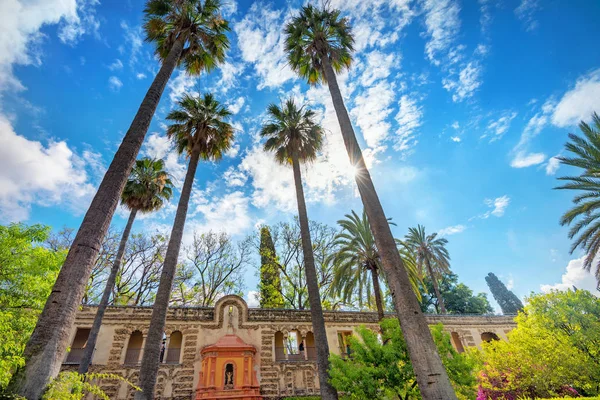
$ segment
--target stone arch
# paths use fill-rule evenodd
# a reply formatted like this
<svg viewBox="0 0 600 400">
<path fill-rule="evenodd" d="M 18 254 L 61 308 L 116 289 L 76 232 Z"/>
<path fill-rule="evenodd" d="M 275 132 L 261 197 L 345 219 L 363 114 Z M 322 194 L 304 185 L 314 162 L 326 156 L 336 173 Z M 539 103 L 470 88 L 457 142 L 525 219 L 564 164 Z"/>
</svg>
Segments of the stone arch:
<svg viewBox="0 0 600 400">
<path fill-rule="evenodd" d="M 276 331 L 274 337 L 274 347 L 275 351 L 274 356 L 275 354 L 275 360 L 277 361 L 286 359 L 285 354 L 284 336 L 283 332 L 279 331 Z"/>
<path fill-rule="evenodd" d="M 451 334 L 451 342 L 457 352 L 462 353 L 465 351 L 462 341 L 459 334 L 453 331 L 449 334 Z"/>
<path fill-rule="evenodd" d="M 313 332 L 309 331 L 306 333 L 305 340 L 305 349 L 308 361 L 309 360 L 316 360 L 316 349 L 314 336 Z"/>
<path fill-rule="evenodd" d="M 135 365 L 139 363 L 144 340 L 143 333 L 139 330 L 134 330 L 130 335 L 125 353 L 124 364 Z"/>
<path fill-rule="evenodd" d="M 485 342 L 489 342 L 497 340 L 500 340 L 499 336 L 496 333 L 492 332 L 485 332 L 481 333 L 481 340 Z"/>
<path fill-rule="evenodd" d="M 229 306 L 234 308 L 238 311 L 234 313 L 233 321 L 235 329 L 239 329 L 248 322 L 248 307 L 246 302 L 241 297 L 234 295 L 227 295 L 218 300 L 215 305 L 215 321 L 219 327 L 226 326 L 228 323 Z"/>
<path fill-rule="evenodd" d="M 183 336 L 182 331 L 176 330 L 171 332 L 169 337 L 168 344 L 166 351 L 165 363 L 172 364 L 180 364 L 180 358 L 183 342 Z"/>
</svg>

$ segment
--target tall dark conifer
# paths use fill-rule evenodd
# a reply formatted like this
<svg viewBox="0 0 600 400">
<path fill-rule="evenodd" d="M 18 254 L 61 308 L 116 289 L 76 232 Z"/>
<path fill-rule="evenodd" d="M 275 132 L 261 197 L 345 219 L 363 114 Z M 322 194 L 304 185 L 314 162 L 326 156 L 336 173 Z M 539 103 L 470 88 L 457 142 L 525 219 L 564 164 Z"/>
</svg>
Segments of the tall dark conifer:
<svg viewBox="0 0 600 400">
<path fill-rule="evenodd" d="M 260 308 L 282 308 L 284 305 L 284 300 L 282 295 L 282 291 L 279 268 L 276 259 L 276 253 L 270 230 L 268 226 L 263 226 L 260 230 L 260 249 L 259 249 L 261 260 L 259 289 L 260 295 Z"/>
<path fill-rule="evenodd" d="M 523 309 L 523 305 L 519 298 L 511 291 L 507 289 L 505 285 L 499 280 L 495 274 L 489 273 L 485 278 L 485 279 L 494 298 L 501 308 L 503 314 L 516 314 Z"/>
</svg>

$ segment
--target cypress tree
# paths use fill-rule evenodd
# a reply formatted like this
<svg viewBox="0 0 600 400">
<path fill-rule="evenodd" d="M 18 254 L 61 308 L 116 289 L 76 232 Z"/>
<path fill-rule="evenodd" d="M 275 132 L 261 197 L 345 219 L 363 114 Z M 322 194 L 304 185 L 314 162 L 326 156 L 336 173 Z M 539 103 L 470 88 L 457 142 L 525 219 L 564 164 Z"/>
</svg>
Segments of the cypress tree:
<svg viewBox="0 0 600 400">
<path fill-rule="evenodd" d="M 278 266 L 274 244 L 268 226 L 263 226 L 260 230 L 260 254 L 261 258 L 260 277 L 259 289 L 260 295 L 260 308 L 283 308 L 284 304 L 284 300 L 282 295 L 282 291 L 279 268 Z"/>
<path fill-rule="evenodd" d="M 511 291 L 507 289 L 505 285 L 499 280 L 495 274 L 489 273 L 485 278 L 488 286 L 494 298 L 501 308 L 503 314 L 516 314 L 523 309 L 523 305 L 519 298 Z"/>
</svg>

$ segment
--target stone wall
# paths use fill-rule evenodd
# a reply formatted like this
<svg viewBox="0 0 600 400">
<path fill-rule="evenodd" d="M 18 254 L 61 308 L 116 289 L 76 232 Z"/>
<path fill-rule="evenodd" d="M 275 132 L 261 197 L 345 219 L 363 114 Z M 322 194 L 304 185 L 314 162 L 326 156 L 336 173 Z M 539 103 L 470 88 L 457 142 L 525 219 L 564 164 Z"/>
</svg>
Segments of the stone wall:
<svg viewBox="0 0 600 400">
<path fill-rule="evenodd" d="M 284 337 L 295 331 L 303 341 L 312 331 L 310 311 L 288 310 L 249 309 L 244 300 L 236 296 L 226 296 L 218 301 L 214 308 L 171 308 L 168 312 L 165 332 L 168 347 L 170 334 L 176 331 L 182 332 L 183 339 L 178 363 L 161 363 L 156 390 L 156 399 L 192 399 L 197 386 L 201 363 L 200 350 L 205 346 L 213 344 L 228 331 L 227 325 L 224 321 L 231 307 L 234 333 L 246 343 L 253 345 L 257 351 L 255 371 L 261 386 L 261 393 L 267 400 L 286 396 L 318 393 L 319 388 L 315 362 L 309 359 L 309 350 L 293 359 L 276 359 L 275 334 L 280 331 Z M 129 339 L 133 332 L 140 331 L 145 339 L 152 311 L 152 307 L 108 307 L 98 338 L 90 372 L 108 372 L 118 374 L 135 384 L 138 378 L 139 365 L 126 365 L 125 360 Z M 455 347 L 480 346 L 483 333 L 490 333 L 506 341 L 506 335 L 515 325 L 511 316 L 482 316 L 426 315 L 430 324 L 442 323 L 445 330 L 452 334 Z M 364 325 L 373 329 L 378 329 L 377 314 L 369 312 L 325 312 L 327 335 L 331 353 L 340 354 L 338 332 L 355 332 L 357 327 Z M 100 383 L 111 399 L 133 399 L 133 392 L 125 383 L 107 381 Z M 78 313 L 72 336 L 74 337 L 77 329 L 91 327 L 96 310 L 94 306 L 83 306 Z M 65 364 L 64 370 L 77 367 Z"/>
</svg>

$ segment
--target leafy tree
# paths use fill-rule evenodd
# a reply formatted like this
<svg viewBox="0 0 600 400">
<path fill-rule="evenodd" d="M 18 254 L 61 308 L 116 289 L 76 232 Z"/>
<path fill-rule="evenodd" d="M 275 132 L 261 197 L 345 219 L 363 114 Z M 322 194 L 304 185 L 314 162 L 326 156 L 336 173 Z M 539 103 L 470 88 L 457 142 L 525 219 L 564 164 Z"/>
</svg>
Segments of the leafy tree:
<svg viewBox="0 0 600 400">
<path fill-rule="evenodd" d="M 384 309 L 383 292 L 381 288 L 379 275 L 382 269 L 381 262 L 367 216 L 364 210 L 361 218 L 353 211 L 349 214 L 345 215 L 345 219 L 337 221 L 343 230 L 336 237 L 335 245 L 339 248 L 332 256 L 332 262 L 334 266 L 334 278 L 332 284 L 332 289 L 345 303 L 351 303 L 355 299 L 360 308 L 366 303 L 370 308 L 374 297 L 377 312 L 380 320 L 384 318 Z M 419 278 L 416 269 L 410 269 L 411 263 L 404 263 L 413 285 L 413 290 L 418 294 Z"/>
<path fill-rule="evenodd" d="M 274 261 L 279 271 L 281 284 L 280 293 L 283 298 L 284 307 L 301 310 L 310 308 L 302 247 L 302 239 L 299 220 L 296 216 L 292 222 L 281 222 L 271 227 L 271 235 L 277 256 Z M 332 294 L 331 287 L 333 276 L 333 265 L 330 261 L 332 254 L 336 252 L 335 241 L 336 232 L 331 226 L 309 219 L 309 228 L 318 283 L 322 300 L 323 308 L 334 309 L 340 305 L 339 300 Z M 255 246 L 260 252 L 260 239 L 255 241 Z"/>
<path fill-rule="evenodd" d="M 49 236 L 50 229 L 41 225 L 32 225 L 14 224 L 0 227 L 0 389 L 5 388 L 14 372 L 25 363 L 23 352 L 27 341 L 34 328 L 38 316 L 51 289 L 67 251 L 49 249 L 41 245 Z"/>
<path fill-rule="evenodd" d="M 344 359 L 336 355 L 331 355 L 331 370 L 332 384 L 341 392 L 346 392 L 348 400 L 357 399 L 379 399 L 383 400 L 396 399 L 404 400 L 421 398 L 421 396 L 409 357 L 407 346 L 397 319 L 386 318 L 380 322 L 381 330 L 380 335 L 365 327 L 358 328 L 359 337 L 349 337 L 350 355 L 349 359 Z M 457 353 L 451 344 L 449 335 L 443 331 L 442 324 L 431 327 L 432 334 L 443 363 L 457 392 L 463 399 L 474 398 L 476 381 L 473 374 L 475 362 L 466 355 Z"/>
<path fill-rule="evenodd" d="M 475 296 L 469 287 L 462 283 L 458 283 L 458 276 L 451 273 L 443 274 L 439 282 L 439 289 L 448 313 L 453 314 L 485 314 L 492 313 L 493 309 L 489 302 L 485 293 L 479 293 Z M 432 312 L 432 310 L 439 312 L 439 305 L 433 289 L 433 284 L 429 278 L 424 278 L 421 296 L 421 307 L 424 312 Z"/>
<path fill-rule="evenodd" d="M 222 232 L 218 233 L 210 231 L 206 233 L 199 233 L 195 232 L 192 244 L 186 248 L 184 260 L 178 268 L 178 275 L 175 279 L 175 283 L 171 303 L 179 305 L 202 306 L 213 306 L 220 297 L 230 294 L 242 295 L 244 287 L 244 277 L 245 267 L 250 263 L 251 249 L 248 239 L 235 244 L 227 233 Z"/>
<path fill-rule="evenodd" d="M 130 213 L 127 223 L 123 231 L 119 247 L 109 274 L 106 283 L 86 344 L 79 368 L 79 373 L 84 375 L 88 371 L 92 358 L 104 315 L 117 278 L 132 226 L 138 212 L 149 213 L 160 209 L 171 198 L 173 186 L 168 174 L 164 169 L 164 162 L 160 160 L 155 160 L 144 158 L 137 160 L 131 172 L 130 177 L 126 184 L 121 197 L 121 203 Z"/>
<path fill-rule="evenodd" d="M 135 394 L 135 400 L 150 400 L 154 398 L 154 390 L 159 366 L 160 350 L 173 283 L 176 274 L 178 259 L 190 197 L 199 159 L 213 161 L 220 160 L 222 156 L 232 145 L 234 134 L 233 128 L 227 121 L 231 113 L 215 99 L 212 94 L 205 94 L 201 97 L 186 95 L 178 102 L 178 107 L 169 113 L 166 118 L 173 123 L 167 128 L 167 135 L 174 142 L 179 153 L 185 153 L 190 158 L 176 213 L 166 253 L 144 349 L 140 371 L 140 386 L 142 391 Z"/>
<path fill-rule="evenodd" d="M 511 291 L 507 289 L 505 285 L 498 279 L 496 275 L 492 273 L 489 273 L 485 278 L 487 284 L 494 298 L 501 308 L 503 314 L 516 314 L 523 309 L 523 304 L 519 298 Z"/>
<path fill-rule="evenodd" d="M 582 191 L 572 199 L 574 206 L 563 215 L 560 220 L 561 225 L 572 225 L 568 235 L 570 239 L 576 238 L 571 247 L 571 254 L 580 247 L 586 254 L 583 267 L 586 271 L 590 271 L 600 250 L 600 214 L 598 210 L 600 206 L 600 116 L 594 112 L 592 116 L 593 122 L 591 126 L 583 121 L 580 122 L 579 127 L 584 137 L 569 133 L 570 142 L 565 144 L 565 149 L 572 155 L 558 157 L 561 163 L 578 168 L 582 170 L 579 176 L 565 176 L 557 179 L 568 182 L 555 189 Z M 600 289 L 600 261 L 596 261 L 595 274 L 598 286 Z"/>
<path fill-rule="evenodd" d="M 322 8 L 317 8 L 309 4 L 302 7 L 299 14 L 293 18 L 285 27 L 285 47 L 288 54 L 288 61 L 293 70 L 310 84 L 327 83 L 351 166 L 356 171 L 355 180 L 376 241 L 383 268 L 397 315 L 403 328 L 412 362 L 416 372 L 417 380 L 421 383 L 425 396 L 429 398 L 441 398 L 450 400 L 456 398 L 449 380 L 438 355 L 425 318 L 422 314 L 409 277 L 397 248 L 384 211 L 367 168 L 337 81 L 336 74 L 351 66 L 354 40 L 348 20 L 341 17 L 341 11 L 329 9 L 328 2 L 324 2 Z"/>
<path fill-rule="evenodd" d="M 261 258 L 259 292 L 261 308 L 282 308 L 284 305 L 284 300 L 282 294 L 281 280 L 274 243 L 268 226 L 262 226 L 260 229 L 260 242 L 259 253 Z"/>
<path fill-rule="evenodd" d="M 447 239 L 437 237 L 437 233 L 426 235 L 424 226 L 419 225 L 415 228 L 409 228 L 409 232 L 405 239 L 405 243 L 415 254 L 418 269 L 422 275 L 428 275 L 429 279 L 432 284 L 438 303 L 440 312 L 445 315 L 447 311 L 439 287 L 438 281 L 442 275 L 450 271 L 449 263 L 450 257 L 446 247 Z"/>
<path fill-rule="evenodd" d="M 26 366 L 14 379 L 12 386 L 17 393 L 27 398 L 39 398 L 50 379 L 56 376 L 65 355 L 72 326 L 100 245 L 107 231 L 124 187 L 167 83 L 175 68 L 182 65 L 188 74 L 195 75 L 212 70 L 225 59 L 225 52 L 229 45 L 226 33 L 229 29 L 227 21 L 222 18 L 220 10 L 220 0 L 148 0 L 144 11 L 146 40 L 155 44 L 156 53 L 161 65 L 114 157 L 85 215 L 49 298 L 25 350 Z"/>
<path fill-rule="evenodd" d="M 280 106 L 271 103 L 268 107 L 268 122 L 262 126 L 260 136 L 267 139 L 264 145 L 264 149 L 274 153 L 275 158 L 280 164 L 292 165 L 296 192 L 304 265 L 312 323 L 316 343 L 318 372 L 321 396 L 326 400 L 337 399 L 337 393 L 328 381 L 328 370 L 329 364 L 328 359 L 329 351 L 316 269 L 302 182 L 300 162 L 309 162 L 314 160 L 321 149 L 323 130 L 315 121 L 315 112 L 302 106 L 298 107 L 291 97 Z"/>
<path fill-rule="evenodd" d="M 573 388 L 585 395 L 600 394 L 600 304 L 600 300 L 585 290 L 569 290 L 564 292 L 556 291 L 532 296 L 523 312 L 516 317 L 517 327 L 508 333 L 508 341 L 493 341 L 483 345 L 483 351 L 478 353 L 481 364 L 481 371 L 479 376 L 481 398 L 516 398 L 520 396 L 526 396 L 547 398 L 571 392 Z"/>
<path fill-rule="evenodd" d="M 90 394 L 98 398 L 105 400 L 111 400 L 96 382 L 103 380 L 111 380 L 123 382 L 130 386 L 135 390 L 141 390 L 121 376 L 116 374 L 98 373 L 90 373 L 82 374 L 72 371 L 64 371 L 59 374 L 57 378 L 50 383 L 41 400 L 81 400 Z"/>
</svg>

